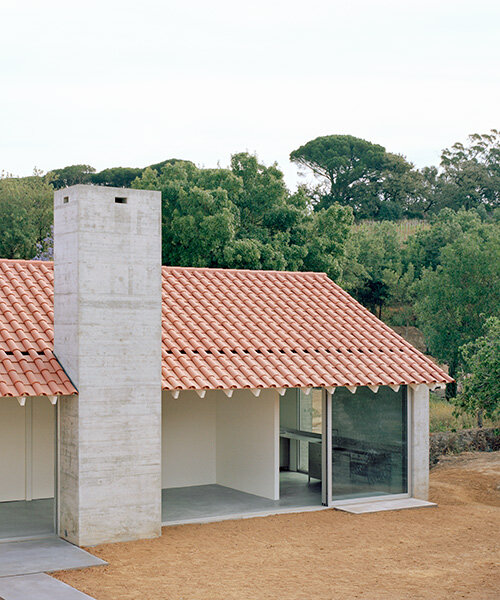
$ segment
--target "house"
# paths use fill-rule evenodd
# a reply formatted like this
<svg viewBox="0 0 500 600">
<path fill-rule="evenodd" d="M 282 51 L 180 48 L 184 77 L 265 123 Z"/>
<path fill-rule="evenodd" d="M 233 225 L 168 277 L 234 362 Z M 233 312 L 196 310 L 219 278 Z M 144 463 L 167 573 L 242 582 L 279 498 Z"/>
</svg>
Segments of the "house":
<svg viewBox="0 0 500 600">
<path fill-rule="evenodd" d="M 162 524 L 335 506 L 366 500 L 428 498 L 428 391 L 452 379 L 347 294 L 324 274 L 169 267 L 161 267 L 161 200 L 159 192 L 78 185 L 55 192 L 55 263 L 0 259 L 0 539 L 55 533 L 79 546 L 159 536 Z"/>
</svg>

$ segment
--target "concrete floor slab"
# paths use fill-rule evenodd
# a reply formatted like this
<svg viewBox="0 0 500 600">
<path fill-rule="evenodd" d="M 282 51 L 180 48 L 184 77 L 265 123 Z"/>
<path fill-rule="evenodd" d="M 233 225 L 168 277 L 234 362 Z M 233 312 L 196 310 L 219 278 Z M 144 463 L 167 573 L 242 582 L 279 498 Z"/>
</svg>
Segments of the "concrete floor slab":
<svg viewBox="0 0 500 600">
<path fill-rule="evenodd" d="M 44 573 L 37 574 L 0 578 L 0 597 L 4 600 L 94 600 L 93 598 L 62 582 L 55 579 Z"/>
<path fill-rule="evenodd" d="M 360 514 L 377 512 L 382 511 L 401 510 L 415 508 L 433 507 L 438 505 L 433 503 L 413 498 L 403 498 L 405 499 L 380 500 L 368 502 L 349 504 L 341 506 L 336 506 L 335 509 L 355 514 Z"/>
<path fill-rule="evenodd" d="M 0 578 L 11 576 L 71 569 L 76 569 L 107 564 L 106 562 L 75 546 L 56 537 L 46 539 L 12 542 L 0 543 Z"/>
<path fill-rule="evenodd" d="M 49 536 L 54 534 L 54 498 L 50 498 L 28 501 L 0 502 L 0 539 L 9 539 L 13 538 Z"/>
<path fill-rule="evenodd" d="M 186 523 L 203 522 L 248 516 L 257 516 L 261 514 L 271 514 L 279 512 L 293 512 L 299 509 L 309 508 L 321 508 L 321 482 L 313 479 L 310 483 L 306 474 L 293 472 L 282 472 L 280 476 L 280 499 L 275 501 L 215 484 L 211 485 L 194 486 L 179 488 L 171 488 L 162 490 L 162 520 L 164 525 Z"/>
</svg>

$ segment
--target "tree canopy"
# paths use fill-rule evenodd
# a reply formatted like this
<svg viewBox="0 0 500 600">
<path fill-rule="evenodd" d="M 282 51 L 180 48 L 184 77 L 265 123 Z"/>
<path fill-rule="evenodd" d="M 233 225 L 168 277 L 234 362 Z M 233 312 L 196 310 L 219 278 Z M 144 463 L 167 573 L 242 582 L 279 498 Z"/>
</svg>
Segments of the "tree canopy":
<svg viewBox="0 0 500 600">
<path fill-rule="evenodd" d="M 0 178 L 0 256 L 6 258 L 32 258 L 45 243 L 46 238 L 50 235 L 53 217 L 53 189 L 47 177 L 42 177 L 40 172 L 36 171 L 33 176 L 21 178 L 7 177 Z"/>
<path fill-rule="evenodd" d="M 456 402 L 459 407 L 471 414 L 482 413 L 488 418 L 495 418 L 500 412 L 500 319 L 496 317 L 489 317 L 484 326 L 484 335 L 461 347 L 461 352 L 464 366 L 461 374 L 462 384 L 462 390 L 458 396 Z"/>
<path fill-rule="evenodd" d="M 500 260 L 499 227 L 495 225 L 483 225 L 464 233 L 441 249 L 438 267 L 424 268 L 421 278 L 414 284 L 417 301 L 415 306 L 419 322 L 424 332 L 431 353 L 439 359 L 447 362 L 450 367 L 450 374 L 455 377 L 461 364 L 460 347 L 478 338 L 481 334 L 484 321 L 489 316 L 498 315 L 500 308 Z"/>
<path fill-rule="evenodd" d="M 441 160 L 443 190 L 440 192 L 446 196 L 446 205 L 456 210 L 461 207 L 468 209 L 484 206 L 488 209 L 500 206 L 500 131 L 493 129 L 487 134 L 473 134 L 469 136 L 467 144 L 455 143 L 451 148 L 443 150 Z"/>
<path fill-rule="evenodd" d="M 393 220 L 421 212 L 422 196 L 424 189 L 423 180 L 403 156 L 389 153 L 381 146 L 350 135 L 331 135 L 314 139 L 292 152 L 289 157 L 293 163 L 309 168 L 324 184 L 315 188 L 317 209 L 327 207 L 335 202 L 351 206 L 357 218 L 369 218 Z"/>
<path fill-rule="evenodd" d="M 347 240 L 345 254 L 342 263 L 342 271 L 340 283 L 356 297 L 359 301 L 381 317 L 383 305 L 395 301 L 398 296 L 398 282 L 403 274 L 402 251 L 402 246 L 396 227 L 390 222 L 363 225 L 357 225 L 351 230 Z"/>
<path fill-rule="evenodd" d="M 85 184 L 92 183 L 92 176 L 95 172 L 95 168 L 89 165 L 79 164 L 52 170 L 48 174 L 54 188 L 57 189 L 78 184 Z"/>
<path fill-rule="evenodd" d="M 351 206 L 357 219 L 396 220 L 403 218 L 423 218 L 446 207 L 456 210 L 462 207 L 466 209 L 484 207 L 488 212 L 499 206 L 500 196 L 500 132 L 494 129 L 487 134 L 471 134 L 466 145 L 459 142 L 442 151 L 440 167 L 425 167 L 419 170 L 401 155 L 387 152 L 384 147 L 350 135 L 334 135 L 317 137 L 290 153 L 291 161 L 311 171 L 319 180 L 320 184 L 311 187 L 310 193 L 314 198 L 316 207 L 323 208 L 334 202 Z"/>
<path fill-rule="evenodd" d="M 132 183 L 133 187 L 162 190 L 162 226 L 163 263 L 173 265 L 287 270 L 323 270 L 335 277 L 339 274 L 344 245 L 353 218 L 351 209 L 337 205 L 312 213 L 308 197 L 301 188 L 294 194 L 287 190 L 282 173 L 276 165 L 264 166 L 252 154 L 240 153 L 232 156 L 230 169 L 202 169 L 189 162 L 180 161 L 165 164 L 160 173 L 150 168 Z"/>
</svg>

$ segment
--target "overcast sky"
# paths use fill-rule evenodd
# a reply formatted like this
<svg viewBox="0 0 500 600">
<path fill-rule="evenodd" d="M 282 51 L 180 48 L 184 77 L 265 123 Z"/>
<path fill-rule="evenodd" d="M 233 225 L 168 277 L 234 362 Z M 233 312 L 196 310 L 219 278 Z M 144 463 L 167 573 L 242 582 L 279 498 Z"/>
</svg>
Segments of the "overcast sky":
<svg viewBox="0 0 500 600">
<path fill-rule="evenodd" d="M 499 42 L 500 2 L 481 0 L 376 0 L 250 0 L 101 1 L 0 0 L 0 169 L 18 175 L 29 175 L 35 166 L 44 170 L 83 162 L 99 169 L 114 166 L 143 166 L 171 157 L 190 159 L 203 166 L 227 165 L 232 152 L 253 151 L 267 164 L 277 160 L 291 186 L 297 182 L 296 169 L 288 160 L 289 152 L 314 137 L 336 133 L 348 133 L 384 145 L 389 151 L 401 153 L 418 166 L 438 164 L 441 149 L 473 133 L 500 127 L 500 46 Z"/>
</svg>

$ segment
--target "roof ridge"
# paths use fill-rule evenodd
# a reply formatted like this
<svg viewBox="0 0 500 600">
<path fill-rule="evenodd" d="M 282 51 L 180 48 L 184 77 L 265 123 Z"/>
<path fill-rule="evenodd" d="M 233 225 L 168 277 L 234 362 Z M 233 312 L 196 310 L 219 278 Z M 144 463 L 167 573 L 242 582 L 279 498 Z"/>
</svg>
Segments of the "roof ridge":
<svg viewBox="0 0 500 600">
<path fill-rule="evenodd" d="M 245 269 L 218 267 L 201 267 L 174 265 L 161 265 L 162 270 L 174 270 L 208 272 L 221 272 L 226 273 L 230 272 L 241 273 L 260 273 L 273 274 L 296 275 L 302 276 L 309 275 L 328 277 L 327 273 L 322 271 L 308 271 L 265 269 Z M 0 263 L 5 263 L 14 264 L 18 263 L 23 264 L 38 264 L 53 265 L 55 261 L 51 260 L 5 258 L 0 258 Z"/>
<path fill-rule="evenodd" d="M 178 270 L 193 271 L 222 272 L 226 273 L 230 272 L 243 273 L 256 273 L 296 275 L 311 275 L 328 277 L 326 273 L 321 271 L 294 271 L 284 270 L 262 269 L 243 269 L 219 267 L 194 267 L 170 265 L 162 265 L 162 270 Z"/>
<path fill-rule="evenodd" d="M 37 259 L 18 259 L 0 258 L 0 263 L 14 263 L 29 264 L 33 263 L 38 264 L 53 264 L 53 261 L 48 261 Z"/>
</svg>

